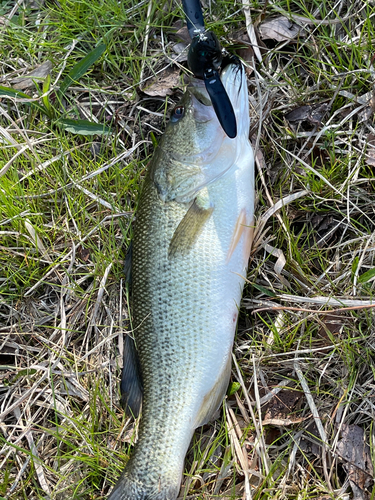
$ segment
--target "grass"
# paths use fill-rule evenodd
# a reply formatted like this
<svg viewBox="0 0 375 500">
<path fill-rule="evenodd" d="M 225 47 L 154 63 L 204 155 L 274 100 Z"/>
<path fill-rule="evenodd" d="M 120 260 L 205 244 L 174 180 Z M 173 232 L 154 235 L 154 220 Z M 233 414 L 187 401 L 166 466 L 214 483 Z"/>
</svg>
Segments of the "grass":
<svg viewBox="0 0 375 500">
<path fill-rule="evenodd" d="M 144 172 L 169 112 L 181 94 L 178 90 L 166 97 L 149 97 L 139 91 L 141 77 L 148 82 L 169 64 L 174 53 L 176 23 L 183 20 L 180 3 L 91 1 L 48 2 L 44 4 L 0 2 L 0 86 L 14 88 L 19 78 L 47 60 L 53 64 L 50 74 L 21 91 L 28 96 L 0 93 L 0 499 L 105 499 L 131 452 L 137 425 L 123 414 L 118 401 L 123 335 L 130 326 L 123 263 L 132 235 L 132 223 Z M 258 145 L 256 218 L 259 231 L 250 264 L 234 351 L 237 363 L 233 370 L 234 391 L 217 420 L 197 431 L 186 459 L 182 493 L 184 498 L 299 498 L 343 498 L 353 490 L 353 460 L 344 457 L 358 426 L 363 434 L 360 463 L 362 498 L 372 498 L 372 466 L 362 457 L 374 455 L 374 342 L 373 310 L 365 307 L 374 301 L 375 182 L 368 135 L 374 134 L 373 77 L 374 6 L 369 2 L 281 1 L 251 3 L 252 22 L 256 25 L 282 12 L 297 21 L 303 16 L 304 35 L 289 42 L 259 39 L 263 62 L 248 60 L 253 144 Z M 224 46 L 231 46 L 246 27 L 242 5 L 218 0 L 206 9 L 207 25 L 218 33 Z M 288 121 L 286 113 L 303 105 L 319 106 L 330 104 L 320 121 Z M 282 198 L 286 204 L 269 218 L 265 212 Z M 290 195 L 306 190 L 306 194 L 290 202 Z"/>
</svg>

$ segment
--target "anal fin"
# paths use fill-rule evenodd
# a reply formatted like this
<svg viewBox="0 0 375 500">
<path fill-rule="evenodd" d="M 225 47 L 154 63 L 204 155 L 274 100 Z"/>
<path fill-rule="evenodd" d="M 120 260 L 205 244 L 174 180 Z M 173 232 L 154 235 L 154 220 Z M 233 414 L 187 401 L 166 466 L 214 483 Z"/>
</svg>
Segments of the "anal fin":
<svg viewBox="0 0 375 500">
<path fill-rule="evenodd" d="M 231 363 L 232 359 L 229 354 L 227 362 L 224 368 L 219 375 L 212 389 L 206 394 L 204 398 L 198 415 L 196 421 L 195 427 L 199 427 L 209 422 L 213 417 L 216 412 L 219 408 L 222 402 L 227 390 L 229 383 L 231 371 Z"/>
<path fill-rule="evenodd" d="M 134 418 L 138 417 L 140 412 L 142 400 L 142 383 L 140 366 L 137 352 L 134 340 L 128 335 L 126 335 L 124 341 L 123 368 L 121 382 L 121 403 L 126 413 L 134 416 Z"/>
</svg>

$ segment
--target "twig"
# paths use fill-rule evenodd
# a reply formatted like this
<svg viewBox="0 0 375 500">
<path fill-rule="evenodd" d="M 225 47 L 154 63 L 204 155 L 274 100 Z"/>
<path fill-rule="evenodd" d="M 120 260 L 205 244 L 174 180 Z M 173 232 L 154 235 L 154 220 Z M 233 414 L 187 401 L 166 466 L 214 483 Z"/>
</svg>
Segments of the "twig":
<svg viewBox="0 0 375 500">
<path fill-rule="evenodd" d="M 302 190 L 286 196 L 278 201 L 269 208 L 262 216 L 258 222 L 255 229 L 254 234 L 254 241 L 257 239 L 258 235 L 263 229 L 270 217 L 276 214 L 277 211 L 298 199 L 309 194 L 309 190 Z"/>
<path fill-rule="evenodd" d="M 357 292 L 357 284 L 359 273 L 361 267 L 367 250 L 373 238 L 373 233 L 367 240 L 365 244 L 365 248 L 361 251 L 361 255 L 358 261 L 358 262 L 353 278 L 353 296 L 356 296 Z"/>
<path fill-rule="evenodd" d="M 248 461 L 247 454 L 241 446 L 237 435 L 239 428 L 237 420 L 233 411 L 225 402 L 225 407 L 228 423 L 228 432 L 232 442 L 233 442 L 234 452 L 240 462 L 242 470 L 244 474 L 245 478 L 245 496 L 246 500 L 251 500 L 252 498 L 249 480 L 249 466 Z"/>
<path fill-rule="evenodd" d="M 310 409 L 312 414 L 320 436 L 322 443 L 322 455 L 323 469 L 325 478 L 328 488 L 332 491 L 332 487 L 329 480 L 329 477 L 326 465 L 326 451 L 328 446 L 327 437 L 323 425 L 313 398 L 308 385 L 301 369 L 297 360 L 295 358 L 294 365 L 294 370 L 295 370 L 304 392 Z"/>
<path fill-rule="evenodd" d="M 144 71 L 146 60 L 146 56 L 149 37 L 150 31 L 150 22 L 152 6 L 152 0 L 150 0 L 149 3 L 147 12 L 147 16 L 145 32 L 145 37 L 143 45 L 142 56 L 143 56 L 141 69 L 140 76 L 140 80 L 142 83 L 143 79 Z"/>
<path fill-rule="evenodd" d="M 254 53 L 260 63 L 262 61 L 262 57 L 259 49 L 254 27 L 251 18 L 250 5 L 249 0 L 243 0 L 242 5 L 243 3 L 243 10 L 245 15 L 246 27 L 246 28 Z M 255 69 L 255 64 L 254 67 Z"/>
<path fill-rule="evenodd" d="M 73 39 L 72 43 L 66 47 L 64 48 L 68 49 L 68 51 L 65 56 L 63 60 L 62 66 L 56 78 L 54 84 L 50 87 L 55 87 L 61 76 L 64 70 L 68 59 L 71 53 L 74 49 L 79 40 L 77 39 Z"/>
<path fill-rule="evenodd" d="M 269 472 L 269 466 L 265 450 L 266 448 L 264 440 L 264 436 L 262 434 L 255 416 L 250 399 L 243 380 L 236 358 L 233 352 L 232 356 L 236 370 L 237 378 L 243 390 L 244 394 L 254 426 L 256 431 L 261 460 L 267 476 L 268 476 Z"/>
<path fill-rule="evenodd" d="M 323 315 L 332 314 L 332 312 L 344 312 L 354 310 L 358 310 L 375 308 L 375 304 L 371 304 L 369 305 L 365 305 L 357 306 L 342 308 L 326 311 L 320 311 L 304 308 L 293 307 L 281 306 L 277 306 L 265 307 L 252 310 L 252 314 L 267 310 L 286 310 L 302 312 L 306 312 L 318 314 Z"/>
</svg>

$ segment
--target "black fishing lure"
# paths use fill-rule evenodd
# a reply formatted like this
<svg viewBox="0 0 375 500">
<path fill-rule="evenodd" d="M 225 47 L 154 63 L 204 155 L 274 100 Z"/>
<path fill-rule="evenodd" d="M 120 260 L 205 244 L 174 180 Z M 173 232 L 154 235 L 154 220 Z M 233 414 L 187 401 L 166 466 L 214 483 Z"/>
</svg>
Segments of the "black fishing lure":
<svg viewBox="0 0 375 500">
<path fill-rule="evenodd" d="M 236 137 L 237 133 L 237 126 L 234 111 L 231 102 L 221 81 L 219 71 L 223 63 L 223 53 L 218 39 L 214 33 L 205 29 L 202 11 L 199 0 L 184 0 L 182 1 L 187 23 L 188 30 L 192 40 L 188 55 L 188 64 L 195 77 L 204 80 L 205 86 L 210 97 L 217 116 L 223 129 L 230 138 Z"/>
</svg>

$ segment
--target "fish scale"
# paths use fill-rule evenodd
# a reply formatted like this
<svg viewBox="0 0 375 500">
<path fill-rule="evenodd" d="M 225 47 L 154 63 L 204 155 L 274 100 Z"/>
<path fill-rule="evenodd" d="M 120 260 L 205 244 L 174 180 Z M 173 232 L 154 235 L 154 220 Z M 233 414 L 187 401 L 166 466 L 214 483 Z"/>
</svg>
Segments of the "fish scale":
<svg viewBox="0 0 375 500">
<path fill-rule="evenodd" d="M 231 355 L 237 317 L 248 259 L 254 195 L 253 162 L 252 150 L 247 137 L 249 124 L 246 81 L 243 70 L 230 66 L 222 78 L 238 114 L 239 132 L 236 139 L 229 139 L 223 134 L 212 107 L 202 103 L 203 88 L 190 87 L 182 101 L 185 115 L 177 124 L 170 123 L 149 168 L 138 207 L 133 246 L 133 318 L 134 336 L 140 361 L 143 385 L 142 415 L 135 449 L 109 500 L 151 499 L 158 500 L 176 500 L 179 491 L 185 456 L 195 428 L 209 420 L 220 405 L 229 382 Z M 173 176 L 173 162 L 177 162 L 175 171 L 185 175 L 178 152 L 179 144 L 183 144 L 184 161 L 189 158 L 188 150 L 197 163 L 190 169 L 192 178 L 185 177 L 182 184 L 177 175 Z M 205 155 L 210 158 L 209 166 L 204 163 Z M 218 144 L 212 144 L 211 130 Z M 190 200 L 186 193 L 193 193 Z"/>
</svg>

